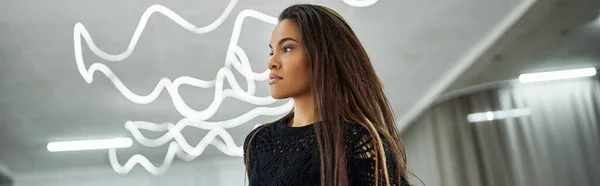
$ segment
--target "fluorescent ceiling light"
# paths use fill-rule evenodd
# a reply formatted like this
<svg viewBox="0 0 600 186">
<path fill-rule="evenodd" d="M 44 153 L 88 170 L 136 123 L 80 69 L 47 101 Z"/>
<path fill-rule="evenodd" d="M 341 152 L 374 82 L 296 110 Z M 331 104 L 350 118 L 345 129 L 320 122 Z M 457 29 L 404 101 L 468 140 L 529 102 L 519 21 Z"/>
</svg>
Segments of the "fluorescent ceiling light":
<svg viewBox="0 0 600 186">
<path fill-rule="evenodd" d="M 67 151 L 88 150 L 104 149 L 117 148 L 126 148 L 132 146 L 132 139 L 128 138 L 113 138 L 111 139 L 88 140 L 76 141 L 50 142 L 47 146 L 48 151 L 53 152 Z"/>
<path fill-rule="evenodd" d="M 557 71 L 545 72 L 537 73 L 521 74 L 519 77 L 520 82 L 524 83 L 544 81 L 575 78 L 594 76 L 597 72 L 595 68 L 583 68 L 581 69 L 576 69 Z"/>
<path fill-rule="evenodd" d="M 477 113 L 470 114 L 467 116 L 467 120 L 472 123 L 476 122 L 489 121 L 500 119 L 510 118 L 517 117 L 526 116 L 531 114 L 531 112 L 529 108 L 523 108 L 519 109 L 507 110 L 496 111 L 492 111 Z"/>
</svg>

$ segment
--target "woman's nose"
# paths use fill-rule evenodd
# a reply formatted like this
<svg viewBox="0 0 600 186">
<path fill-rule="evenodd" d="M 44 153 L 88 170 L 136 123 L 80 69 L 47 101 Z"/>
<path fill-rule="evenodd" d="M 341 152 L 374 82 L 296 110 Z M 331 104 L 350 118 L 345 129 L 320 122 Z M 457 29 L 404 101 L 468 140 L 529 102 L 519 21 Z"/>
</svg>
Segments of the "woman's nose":
<svg viewBox="0 0 600 186">
<path fill-rule="evenodd" d="M 272 58 L 271 58 L 268 63 L 268 68 L 271 70 L 275 69 L 279 69 L 280 68 L 280 64 L 275 60 Z"/>
</svg>

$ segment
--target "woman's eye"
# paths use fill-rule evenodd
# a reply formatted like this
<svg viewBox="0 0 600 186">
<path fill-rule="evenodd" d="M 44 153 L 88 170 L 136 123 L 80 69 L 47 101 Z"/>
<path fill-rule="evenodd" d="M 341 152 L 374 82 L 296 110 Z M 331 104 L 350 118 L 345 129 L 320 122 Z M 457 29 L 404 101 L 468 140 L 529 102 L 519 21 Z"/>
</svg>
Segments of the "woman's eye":
<svg viewBox="0 0 600 186">
<path fill-rule="evenodd" d="M 293 48 L 290 46 L 284 46 L 283 50 L 284 48 L 284 52 L 288 52 L 292 50 Z"/>
<path fill-rule="evenodd" d="M 269 56 L 273 56 L 274 54 L 271 50 L 269 53 Z"/>
</svg>

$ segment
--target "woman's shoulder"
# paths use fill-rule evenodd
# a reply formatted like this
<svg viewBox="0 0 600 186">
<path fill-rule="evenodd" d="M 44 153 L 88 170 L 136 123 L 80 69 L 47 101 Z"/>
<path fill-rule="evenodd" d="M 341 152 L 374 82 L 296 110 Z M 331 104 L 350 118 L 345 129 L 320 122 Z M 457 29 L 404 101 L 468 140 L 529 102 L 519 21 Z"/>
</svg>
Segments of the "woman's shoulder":
<svg viewBox="0 0 600 186">
<path fill-rule="evenodd" d="M 253 139 L 256 139 L 258 137 L 263 136 L 262 134 L 266 133 L 272 127 L 269 123 L 255 126 L 253 130 L 246 135 L 244 142 L 244 146 L 245 146 L 251 141 L 249 140 L 256 141 Z"/>
</svg>

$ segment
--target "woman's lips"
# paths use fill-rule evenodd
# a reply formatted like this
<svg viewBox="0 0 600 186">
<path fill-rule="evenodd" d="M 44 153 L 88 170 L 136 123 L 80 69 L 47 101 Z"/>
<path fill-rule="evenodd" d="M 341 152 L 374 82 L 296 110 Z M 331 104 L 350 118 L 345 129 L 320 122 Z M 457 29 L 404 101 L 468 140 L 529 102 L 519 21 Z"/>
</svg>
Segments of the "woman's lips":
<svg viewBox="0 0 600 186">
<path fill-rule="evenodd" d="M 270 85 L 278 81 L 283 79 L 282 77 L 275 74 L 273 74 L 271 73 L 269 77 L 269 85 Z"/>
</svg>

